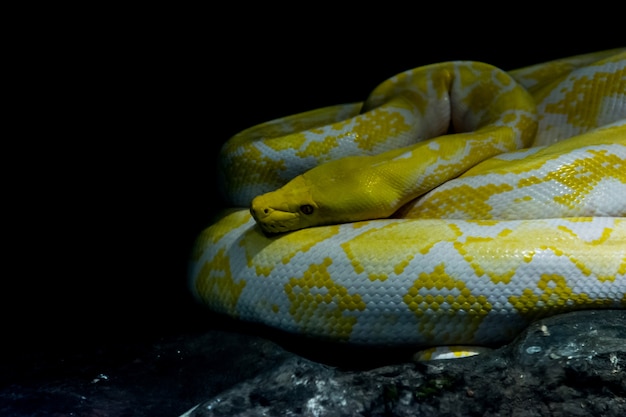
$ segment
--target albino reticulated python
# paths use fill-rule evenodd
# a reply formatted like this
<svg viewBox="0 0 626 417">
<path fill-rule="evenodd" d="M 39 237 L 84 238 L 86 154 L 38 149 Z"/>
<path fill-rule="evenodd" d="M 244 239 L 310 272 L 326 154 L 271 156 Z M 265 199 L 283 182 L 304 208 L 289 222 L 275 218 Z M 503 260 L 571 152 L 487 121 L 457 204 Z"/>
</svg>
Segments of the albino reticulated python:
<svg viewBox="0 0 626 417">
<path fill-rule="evenodd" d="M 223 190 L 236 209 L 229 210 L 198 237 L 192 258 L 190 277 L 193 293 L 213 310 L 244 320 L 260 322 L 286 331 L 329 340 L 372 345 L 412 345 L 418 347 L 501 344 L 510 340 L 533 320 L 578 309 L 626 308 L 626 48 L 572 57 L 507 72 L 483 63 L 462 61 L 428 65 L 396 75 L 376 87 L 365 102 L 324 108 L 272 121 L 242 131 L 224 145 L 220 159 Z"/>
</svg>

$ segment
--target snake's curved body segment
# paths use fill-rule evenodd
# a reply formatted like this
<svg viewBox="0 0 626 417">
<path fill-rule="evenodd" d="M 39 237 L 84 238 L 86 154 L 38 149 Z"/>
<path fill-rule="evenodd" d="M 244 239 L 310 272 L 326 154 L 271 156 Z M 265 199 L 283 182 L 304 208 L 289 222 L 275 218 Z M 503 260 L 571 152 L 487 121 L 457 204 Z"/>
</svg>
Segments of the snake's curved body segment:
<svg viewBox="0 0 626 417">
<path fill-rule="evenodd" d="M 626 50 L 620 49 L 564 59 L 506 73 L 486 64 L 466 62 L 435 64 L 402 73 L 380 84 L 363 103 L 332 107 L 269 122 L 236 135 L 224 146 L 224 184 L 234 204 L 247 207 L 256 195 L 251 209 L 231 209 L 201 234 L 196 243 L 190 275 L 193 293 L 214 310 L 244 320 L 261 322 L 290 332 L 357 344 L 434 346 L 467 344 L 485 345 L 509 341 L 533 320 L 562 312 L 594 308 L 626 308 Z"/>
<path fill-rule="evenodd" d="M 244 320 L 259 321 L 291 332 L 362 344 L 412 344 L 416 346 L 459 344 L 488 344 L 508 341 L 533 320 L 549 315 L 584 308 L 626 308 L 626 262 L 623 249 L 626 244 L 626 218 L 588 218 L 554 219 L 531 222 L 515 221 L 412 220 L 404 219 L 354 223 L 300 230 L 281 237 L 268 237 L 256 227 L 247 210 L 233 212 L 204 233 L 199 241 L 196 254 L 199 266 L 194 288 L 204 301 L 217 310 Z"/>
</svg>

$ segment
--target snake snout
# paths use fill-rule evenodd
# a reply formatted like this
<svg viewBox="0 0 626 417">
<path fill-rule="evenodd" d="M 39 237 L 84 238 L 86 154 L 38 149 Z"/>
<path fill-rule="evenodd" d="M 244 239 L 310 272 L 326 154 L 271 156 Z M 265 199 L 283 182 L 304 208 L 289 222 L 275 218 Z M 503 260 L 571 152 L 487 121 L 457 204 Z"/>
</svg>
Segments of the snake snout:
<svg viewBox="0 0 626 417">
<path fill-rule="evenodd" d="M 271 209 L 265 208 L 260 210 L 256 208 L 252 207 L 251 206 L 250 211 L 250 212 L 253 218 L 258 222 L 262 221 L 266 218 L 271 214 Z"/>
<path fill-rule="evenodd" d="M 262 196 L 258 196 L 252 200 L 250 208 L 250 212 L 252 216 L 257 222 L 262 221 L 269 216 L 270 216 L 273 211 L 268 205 L 264 204 L 263 205 Z"/>
<path fill-rule="evenodd" d="M 297 225 L 299 216 L 290 209 L 288 204 L 277 204 L 265 195 L 261 195 L 253 199 L 251 204 L 250 213 L 262 230 L 268 233 L 281 233 L 293 230 L 299 228 Z"/>
</svg>

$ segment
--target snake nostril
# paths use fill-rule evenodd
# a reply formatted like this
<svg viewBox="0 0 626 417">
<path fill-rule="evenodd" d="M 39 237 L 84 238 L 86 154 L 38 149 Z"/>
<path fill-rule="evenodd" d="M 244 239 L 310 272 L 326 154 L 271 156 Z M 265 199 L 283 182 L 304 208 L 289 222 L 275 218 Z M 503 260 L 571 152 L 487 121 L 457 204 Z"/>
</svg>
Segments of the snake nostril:
<svg viewBox="0 0 626 417">
<path fill-rule="evenodd" d="M 267 216 L 271 213 L 271 209 L 266 207 L 264 208 L 258 207 L 258 205 L 252 204 L 250 208 L 250 212 L 254 218 L 258 220 L 263 218 Z"/>
</svg>

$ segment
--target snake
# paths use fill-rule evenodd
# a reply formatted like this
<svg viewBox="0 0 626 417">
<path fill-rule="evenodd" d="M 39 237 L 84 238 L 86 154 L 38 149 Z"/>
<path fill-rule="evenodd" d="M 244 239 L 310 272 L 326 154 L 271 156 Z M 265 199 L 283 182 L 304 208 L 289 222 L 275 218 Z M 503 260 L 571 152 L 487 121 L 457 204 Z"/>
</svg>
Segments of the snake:
<svg viewBox="0 0 626 417">
<path fill-rule="evenodd" d="M 566 57 L 507 71 L 480 61 L 448 61 L 421 66 L 392 76 L 374 88 L 364 101 L 320 108 L 261 123 L 232 136 L 221 148 L 219 170 L 220 189 L 229 206 L 196 237 L 190 260 L 189 285 L 196 300 L 214 312 L 308 338 L 366 346 L 407 346 L 463 352 L 455 346 L 495 346 L 510 342 L 533 322 L 561 313 L 587 309 L 626 309 L 626 47 Z"/>
</svg>

